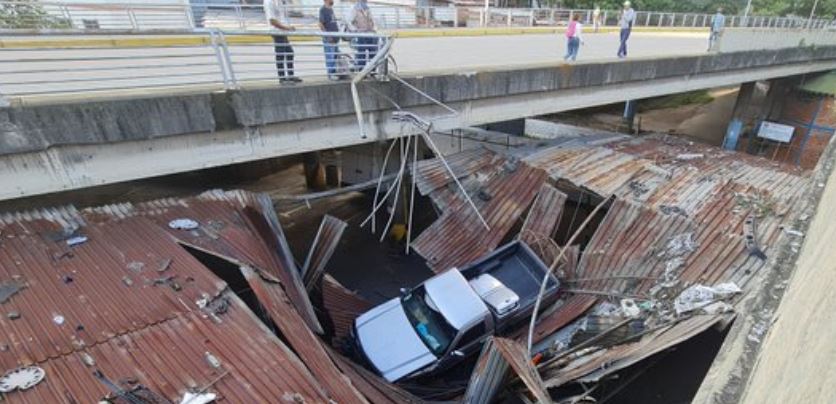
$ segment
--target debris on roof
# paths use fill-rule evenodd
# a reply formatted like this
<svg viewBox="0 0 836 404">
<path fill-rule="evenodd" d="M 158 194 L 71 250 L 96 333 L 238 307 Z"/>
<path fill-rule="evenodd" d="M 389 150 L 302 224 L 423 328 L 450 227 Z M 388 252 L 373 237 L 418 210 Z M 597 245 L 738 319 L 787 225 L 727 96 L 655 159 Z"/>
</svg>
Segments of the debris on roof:
<svg viewBox="0 0 836 404">
<path fill-rule="evenodd" d="M 1 215 L 0 277 L 26 286 L 25 291 L 13 295 L 11 287 L 3 305 L 9 315 L 0 318 L 6 340 L 0 339 L 0 367 L 7 370 L 38 364 L 47 377 L 27 390 L 8 394 L 3 398 L 12 402 L 97 402 L 107 397 L 156 397 L 175 403 L 189 393 L 197 400 L 213 395 L 230 402 L 271 402 L 282 396 L 305 402 L 363 402 L 367 400 L 338 368 L 314 332 L 319 323 L 304 319 L 310 303 L 304 288 L 298 288 L 292 271 L 298 271 L 269 202 L 250 193 L 213 191 L 191 198 L 161 200 L 136 204 L 115 204 L 79 211 L 71 207 Z M 247 279 L 265 313 L 272 319 L 290 346 L 285 345 L 230 288 L 220 276 Z M 238 267 L 239 274 L 207 268 L 188 248 L 219 258 Z M 82 229 L 88 241 L 71 247 L 58 234 L 77 234 Z M 171 228 L 170 221 L 187 217 L 201 225 Z"/>
</svg>

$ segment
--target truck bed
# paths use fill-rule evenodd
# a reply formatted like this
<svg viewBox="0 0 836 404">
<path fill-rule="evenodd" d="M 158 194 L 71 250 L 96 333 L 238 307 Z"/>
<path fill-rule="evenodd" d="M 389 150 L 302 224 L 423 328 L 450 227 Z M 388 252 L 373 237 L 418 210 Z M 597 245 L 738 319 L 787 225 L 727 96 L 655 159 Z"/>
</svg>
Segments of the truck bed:
<svg viewBox="0 0 836 404">
<path fill-rule="evenodd" d="M 525 243 L 518 241 L 508 244 L 461 269 L 460 270 L 466 279 L 471 280 L 487 272 L 519 296 L 519 308 L 524 308 L 534 303 L 540 288 L 540 283 L 548 268 L 533 252 Z M 557 287 L 557 280 L 550 275 L 547 287 L 547 293 Z"/>
</svg>

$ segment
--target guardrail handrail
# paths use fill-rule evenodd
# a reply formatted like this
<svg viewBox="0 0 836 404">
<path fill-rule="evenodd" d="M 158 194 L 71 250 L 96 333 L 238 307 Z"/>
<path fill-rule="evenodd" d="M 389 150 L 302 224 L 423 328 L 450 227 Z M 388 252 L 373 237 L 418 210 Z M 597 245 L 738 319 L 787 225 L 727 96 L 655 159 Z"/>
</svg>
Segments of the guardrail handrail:
<svg viewBox="0 0 836 404">
<path fill-rule="evenodd" d="M 56 29 L 83 32 L 106 30 L 152 31 L 162 29 L 198 30 L 205 27 L 218 29 L 261 30 L 268 28 L 261 4 L 194 4 L 136 3 L 121 2 L 93 4 L 89 3 L 35 2 L 0 0 L 0 9 L 14 10 L 18 7 L 27 7 L 38 12 L 29 12 L 19 18 L 11 19 L 0 27 L 0 33 L 23 31 L 27 33 L 51 32 Z M 533 8 L 430 7 L 372 4 L 371 9 L 379 28 L 383 29 L 479 26 L 552 26 L 565 25 L 572 14 L 581 14 L 583 22 L 592 23 L 593 9 Z M 635 26 L 641 27 L 705 28 L 711 24 L 712 14 L 649 11 L 637 10 Z M 726 15 L 726 27 L 808 28 L 812 29 L 833 27 L 831 20 L 794 17 Z M 315 27 L 319 6 L 293 5 L 287 7 L 292 23 L 303 27 Z M 600 10 L 601 25 L 617 25 L 618 10 Z M 346 3 L 335 6 L 337 20 L 343 20 L 352 4 Z"/>
<path fill-rule="evenodd" d="M 109 39 L 91 38 L 84 43 L 62 44 L 61 38 L 22 38 L 4 41 L 0 57 L 0 94 L 6 97 L 138 89 L 155 87 L 198 86 L 221 89 L 235 89 L 248 82 L 274 83 L 292 85 L 289 77 L 318 80 L 330 79 L 347 81 L 356 76 L 364 76 L 377 70 L 384 77 L 392 39 L 390 35 L 375 33 L 356 33 L 308 31 L 282 32 L 223 31 L 211 29 L 198 32 L 173 31 L 161 38 L 142 39 L 125 33 L 124 39 L 110 33 L 99 33 Z M 274 37 L 288 38 L 289 47 L 278 41 Z M 90 53 L 90 49 L 108 50 Z M 293 56 L 288 65 L 287 56 Z"/>
</svg>

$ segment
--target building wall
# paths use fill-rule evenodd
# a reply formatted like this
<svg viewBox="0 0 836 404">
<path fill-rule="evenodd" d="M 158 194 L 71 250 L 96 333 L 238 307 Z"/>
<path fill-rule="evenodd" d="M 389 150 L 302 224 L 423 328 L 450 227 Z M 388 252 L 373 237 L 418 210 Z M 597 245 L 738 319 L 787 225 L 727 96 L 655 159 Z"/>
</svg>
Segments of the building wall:
<svg viewBox="0 0 836 404">
<path fill-rule="evenodd" d="M 790 147 L 791 153 L 789 157 L 793 163 L 798 162 L 803 168 L 810 169 L 814 168 L 828 143 L 833 135 L 833 130 L 836 126 L 836 104 L 833 97 L 825 97 L 796 91 L 791 94 L 785 102 L 781 119 L 782 123 L 793 125 L 796 129 Z M 815 117 L 814 128 L 808 130 L 808 125 Z"/>
</svg>

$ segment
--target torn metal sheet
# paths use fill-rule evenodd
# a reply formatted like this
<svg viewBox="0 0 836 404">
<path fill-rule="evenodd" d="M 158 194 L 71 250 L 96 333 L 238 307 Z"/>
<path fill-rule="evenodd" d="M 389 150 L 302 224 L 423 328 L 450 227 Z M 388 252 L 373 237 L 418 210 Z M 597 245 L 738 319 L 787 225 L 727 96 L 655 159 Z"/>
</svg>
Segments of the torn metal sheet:
<svg viewBox="0 0 836 404">
<path fill-rule="evenodd" d="M 316 285 L 324 272 L 326 266 L 336 249 L 343 233 L 347 226 L 345 222 L 329 215 L 325 215 L 321 223 L 304 264 L 302 271 L 303 280 L 306 288 L 309 292 Z"/>
<path fill-rule="evenodd" d="M 514 377 L 520 379 L 535 402 L 540 403 L 548 403 L 552 402 L 545 388 L 538 372 L 534 367 L 523 346 L 517 342 L 505 338 L 491 337 L 485 344 L 470 379 L 463 401 L 468 404 L 477 404 L 493 402 L 500 390 L 508 380 L 508 371 L 512 369 Z"/>
<path fill-rule="evenodd" d="M 394 384 L 387 382 L 379 376 L 374 374 L 365 368 L 331 349 L 328 349 L 329 353 L 334 361 L 343 373 L 350 379 L 352 383 L 371 403 L 378 404 L 385 404 L 389 403 L 394 404 L 423 404 L 425 401 L 413 395 Z"/>
<path fill-rule="evenodd" d="M 490 227 L 491 231 L 486 231 L 479 218 L 458 191 L 447 188 L 440 188 L 433 192 L 431 196 L 443 212 L 440 218 L 418 236 L 412 244 L 413 249 L 426 259 L 429 265 L 434 271 L 439 272 L 471 262 L 495 249 L 525 211 L 544 182 L 546 175 L 543 171 L 516 160 L 501 157 L 484 172 L 476 172 L 463 182 L 467 190 Z"/>
<path fill-rule="evenodd" d="M 531 247 L 546 265 L 550 265 L 558 253 L 555 247 L 558 246 L 552 240 L 552 236 L 558 226 L 563 213 L 567 195 L 548 184 L 544 184 L 540 190 L 532 205 L 520 231 L 519 238 Z"/>
<path fill-rule="evenodd" d="M 374 307 L 371 303 L 354 292 L 347 289 L 331 276 L 327 274 L 323 277 L 322 286 L 322 300 L 325 311 L 332 324 L 334 336 L 333 345 L 338 346 L 343 345 L 343 341 L 348 338 L 353 325 L 354 320 L 361 314 Z"/>
<path fill-rule="evenodd" d="M 288 303 L 288 298 L 281 284 L 265 279 L 252 268 L 242 267 L 241 272 L 266 311 L 288 343 L 304 362 L 327 392 L 332 399 L 338 402 L 366 402 L 360 394 L 337 368 L 329 357 L 325 347 L 319 339 L 305 324 L 293 308 Z"/>
</svg>

